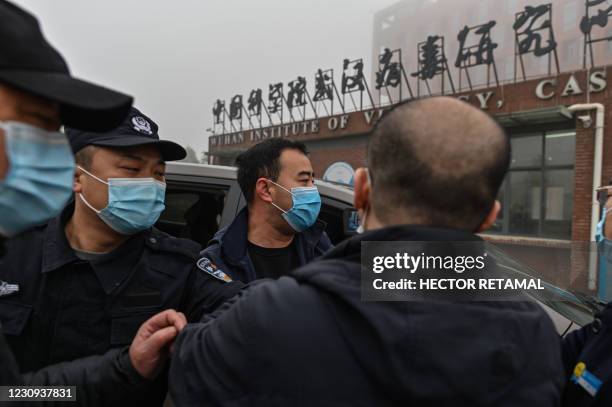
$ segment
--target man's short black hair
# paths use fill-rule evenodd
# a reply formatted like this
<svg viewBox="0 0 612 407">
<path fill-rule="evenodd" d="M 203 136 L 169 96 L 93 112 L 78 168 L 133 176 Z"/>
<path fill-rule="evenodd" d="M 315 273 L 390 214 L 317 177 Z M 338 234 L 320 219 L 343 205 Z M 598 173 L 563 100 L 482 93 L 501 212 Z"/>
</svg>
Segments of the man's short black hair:
<svg viewBox="0 0 612 407">
<path fill-rule="evenodd" d="M 281 170 L 280 165 L 280 157 L 283 151 L 289 149 L 297 150 L 306 155 L 308 154 L 306 147 L 303 143 L 281 138 L 274 138 L 262 142 L 252 147 L 238 156 L 235 162 L 238 168 L 237 181 L 247 201 L 251 203 L 254 197 L 254 193 L 257 180 L 262 177 L 268 178 L 273 181 L 277 181 Z"/>
<path fill-rule="evenodd" d="M 397 224 L 397 221 L 473 231 L 480 226 L 491 209 L 509 166 L 510 158 L 510 142 L 504 131 L 489 115 L 466 103 L 450 98 L 437 97 L 400 104 L 385 114 L 372 131 L 368 149 L 368 164 L 373 189 L 372 205 L 378 218 L 385 224 Z"/>
</svg>

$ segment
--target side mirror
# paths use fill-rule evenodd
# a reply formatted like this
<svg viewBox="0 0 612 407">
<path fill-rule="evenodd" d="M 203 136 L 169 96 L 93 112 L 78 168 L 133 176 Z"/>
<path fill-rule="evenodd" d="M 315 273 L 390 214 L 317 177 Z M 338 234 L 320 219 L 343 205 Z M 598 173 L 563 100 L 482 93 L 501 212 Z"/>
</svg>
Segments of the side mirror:
<svg viewBox="0 0 612 407">
<path fill-rule="evenodd" d="M 343 210 L 343 231 L 345 236 L 352 236 L 357 234 L 357 229 L 359 228 L 360 222 L 358 211 L 353 208 L 347 208 Z"/>
</svg>

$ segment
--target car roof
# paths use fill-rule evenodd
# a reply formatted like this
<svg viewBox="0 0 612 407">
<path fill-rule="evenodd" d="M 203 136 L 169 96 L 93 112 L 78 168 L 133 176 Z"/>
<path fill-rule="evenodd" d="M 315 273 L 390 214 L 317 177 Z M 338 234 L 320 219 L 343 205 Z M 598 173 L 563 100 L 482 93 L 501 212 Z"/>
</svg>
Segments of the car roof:
<svg viewBox="0 0 612 407">
<path fill-rule="evenodd" d="M 175 175 L 197 176 L 215 178 L 227 180 L 236 180 L 237 176 L 237 168 L 235 167 L 194 163 L 174 162 L 168 162 L 166 165 L 166 174 L 170 176 Z M 325 197 L 337 200 L 352 206 L 353 202 L 353 192 L 351 188 L 317 179 L 316 184 L 321 194 Z"/>
</svg>

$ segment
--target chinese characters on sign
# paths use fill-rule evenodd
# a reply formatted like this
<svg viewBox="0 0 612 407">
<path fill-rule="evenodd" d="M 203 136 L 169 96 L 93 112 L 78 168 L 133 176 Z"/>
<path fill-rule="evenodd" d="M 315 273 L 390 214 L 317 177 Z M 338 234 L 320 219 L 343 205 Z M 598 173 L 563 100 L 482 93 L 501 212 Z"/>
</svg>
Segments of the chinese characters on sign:
<svg viewBox="0 0 612 407">
<path fill-rule="evenodd" d="M 379 70 L 376 74 L 376 89 L 379 90 L 384 87 L 389 102 L 393 103 L 393 98 L 389 88 L 396 89 L 398 90 L 398 101 L 402 101 L 402 80 L 403 78 L 409 93 L 410 98 L 413 98 L 412 90 L 402 63 L 401 60 L 401 49 L 392 50 L 385 48 L 382 54 L 378 56 Z M 380 98 L 383 92 L 379 92 L 379 105 L 380 103 Z"/>
<path fill-rule="evenodd" d="M 262 93 L 262 89 L 253 89 L 250 94 L 247 103 L 247 109 L 251 117 L 261 117 L 262 107 L 263 102 Z"/>
<path fill-rule="evenodd" d="M 212 111 L 214 119 L 213 125 L 216 126 L 220 124 L 221 126 L 222 124 L 223 132 L 225 129 L 225 114 L 224 116 L 225 108 L 225 101 L 220 100 L 218 99 L 213 107 Z"/>
<path fill-rule="evenodd" d="M 429 36 L 425 42 L 421 42 L 417 46 L 418 65 L 419 71 L 412 73 L 412 76 L 418 78 L 417 87 L 417 96 L 420 96 L 420 85 L 421 81 L 425 82 L 429 95 L 432 94 L 429 81 L 437 76 L 441 76 L 441 93 L 445 94 L 445 74 L 446 72 L 452 89 L 452 93 L 455 93 L 454 85 L 448 67 L 447 61 L 444 50 L 444 37 L 435 35 Z"/>
<path fill-rule="evenodd" d="M 348 94 L 352 102 L 354 109 L 358 108 L 354 98 L 353 97 L 353 93 L 359 92 L 359 109 L 363 109 L 363 93 L 366 91 L 370 99 L 372 105 L 374 105 L 372 97 L 363 72 L 364 63 L 362 59 L 357 59 L 352 61 L 348 59 L 344 59 L 343 64 L 343 70 L 341 86 L 341 90 L 343 97 L 343 105 L 345 105 L 345 96 Z"/>
<path fill-rule="evenodd" d="M 515 64 L 514 77 L 516 81 L 517 71 L 516 67 L 518 58 L 520 63 L 522 76 L 524 80 L 527 78 L 524 61 L 524 56 L 531 53 L 536 57 L 548 56 L 548 72 L 550 75 L 552 68 L 552 58 L 554 57 L 557 73 L 559 73 L 559 64 L 557 52 L 557 46 L 551 21 L 552 19 L 552 4 L 546 4 L 535 7 L 528 6 L 521 12 L 517 13 L 513 28 L 515 32 L 516 43 L 515 50 Z"/>
<path fill-rule="evenodd" d="M 590 56 L 590 66 L 594 67 L 595 65 L 593 49 L 593 44 L 599 42 L 612 40 L 612 36 L 611 35 L 593 38 L 593 29 L 597 27 L 604 28 L 608 25 L 609 20 L 612 15 L 612 5 L 606 0 L 586 0 L 585 7 L 586 7 L 585 14 L 580 23 L 580 29 L 584 36 L 583 57 L 583 68 L 587 68 L 587 56 Z"/>
<path fill-rule="evenodd" d="M 323 106 L 327 115 L 333 115 L 334 107 L 334 93 L 338 98 L 338 102 L 340 103 L 342 111 L 344 112 L 344 106 L 339 99 L 338 91 L 334 81 L 334 74 L 333 69 L 323 70 L 319 68 L 315 76 L 315 93 L 313 99 L 315 106 L 315 115 L 318 114 L 318 108 L 321 104 Z M 327 105 L 329 105 L 329 110 L 327 106 Z"/>
<path fill-rule="evenodd" d="M 268 101 L 269 103 L 268 108 L 268 112 L 272 114 L 277 113 L 280 117 L 282 123 L 283 113 L 283 83 L 278 83 L 276 84 L 270 84 L 269 87 Z"/>
<path fill-rule="evenodd" d="M 334 105 L 339 105 L 343 114 L 350 111 L 345 99 L 350 99 L 353 109 L 364 110 L 364 93 L 368 98 L 370 107 L 376 107 L 365 72 L 364 60 L 360 58 L 354 59 L 345 58 L 342 65 L 341 82 L 335 82 L 333 69 L 318 69 L 314 75 L 311 94 L 306 77 L 300 76 L 287 83 L 287 90 L 281 82 L 269 85 L 266 104 L 261 89 L 252 89 L 244 105 L 242 95 L 236 95 L 230 101 L 228 110 L 225 101 L 217 100 L 213 107 L 213 128 L 220 127 L 225 131 L 226 115 L 231 127 L 238 122 L 241 129 L 244 117 L 254 127 L 251 119 L 255 117 L 259 128 L 263 127 L 262 115 L 266 114 L 269 127 L 277 119 L 283 125 L 285 106 L 292 123 L 296 121 L 295 112 L 299 112 L 299 119 L 304 120 L 313 116 L 317 119 L 322 106 L 328 116 L 334 115 Z M 416 98 L 421 96 L 421 85 L 425 85 L 428 96 L 438 92 L 442 94 L 455 94 L 456 90 L 445 49 L 445 38 L 440 35 L 430 35 L 417 45 L 416 57 L 409 62 L 417 69 L 407 76 L 401 49 L 382 48 L 372 70 L 373 90 L 378 92 L 378 106 L 400 102 L 406 98 L 404 91 L 408 90 L 408 99 L 414 98 L 409 79 L 417 84 Z M 514 81 L 519 75 L 525 81 L 529 74 L 527 60 L 547 62 L 548 74 L 560 73 L 559 61 L 552 17 L 553 7 L 552 2 L 526 6 L 515 13 L 512 28 L 514 39 Z M 456 35 L 457 53 L 454 57 L 454 66 L 458 75 L 458 90 L 462 90 L 464 77 L 470 90 L 474 87 L 474 74 L 486 74 L 486 87 L 500 84 L 495 58 L 499 45 L 495 40 L 497 22 L 493 20 L 474 26 L 465 25 Z M 612 2 L 608 0 L 582 0 L 584 5 L 584 13 L 577 27 L 583 35 L 583 66 L 596 67 L 593 52 L 593 43 L 612 41 L 612 36 L 607 28 L 612 17 Z M 512 76 L 511 67 L 504 66 L 505 77 Z M 441 85 L 433 90 L 431 84 L 439 80 Z M 307 114 L 308 105 L 312 111 Z"/>
<path fill-rule="evenodd" d="M 491 29 L 496 25 L 496 21 L 491 21 L 482 25 L 471 27 L 465 26 L 458 35 L 459 45 L 459 51 L 455 63 L 455 67 L 459 68 L 459 87 L 461 90 L 462 80 L 462 73 L 465 72 L 470 90 L 473 88 L 469 72 L 469 68 L 479 66 L 486 65 L 487 73 L 487 87 L 490 83 L 491 67 L 494 74 L 496 85 L 499 85 L 499 81 L 494 56 L 494 51 L 499 45 L 493 42 L 491 35 Z M 467 41 L 471 33 L 480 36 L 478 43 L 469 46 Z"/>
</svg>

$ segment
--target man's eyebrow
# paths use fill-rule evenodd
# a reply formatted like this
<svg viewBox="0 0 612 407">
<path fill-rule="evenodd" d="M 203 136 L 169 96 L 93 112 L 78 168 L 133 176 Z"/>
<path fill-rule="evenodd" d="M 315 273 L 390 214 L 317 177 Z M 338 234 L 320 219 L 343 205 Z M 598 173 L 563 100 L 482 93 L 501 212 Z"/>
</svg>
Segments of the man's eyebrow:
<svg viewBox="0 0 612 407">
<path fill-rule="evenodd" d="M 45 114 L 48 112 L 42 112 L 34 110 L 21 108 L 18 108 L 19 113 L 29 116 L 34 117 L 46 124 L 54 124 L 58 121 L 56 117 L 53 116 L 53 113 Z"/>
</svg>

